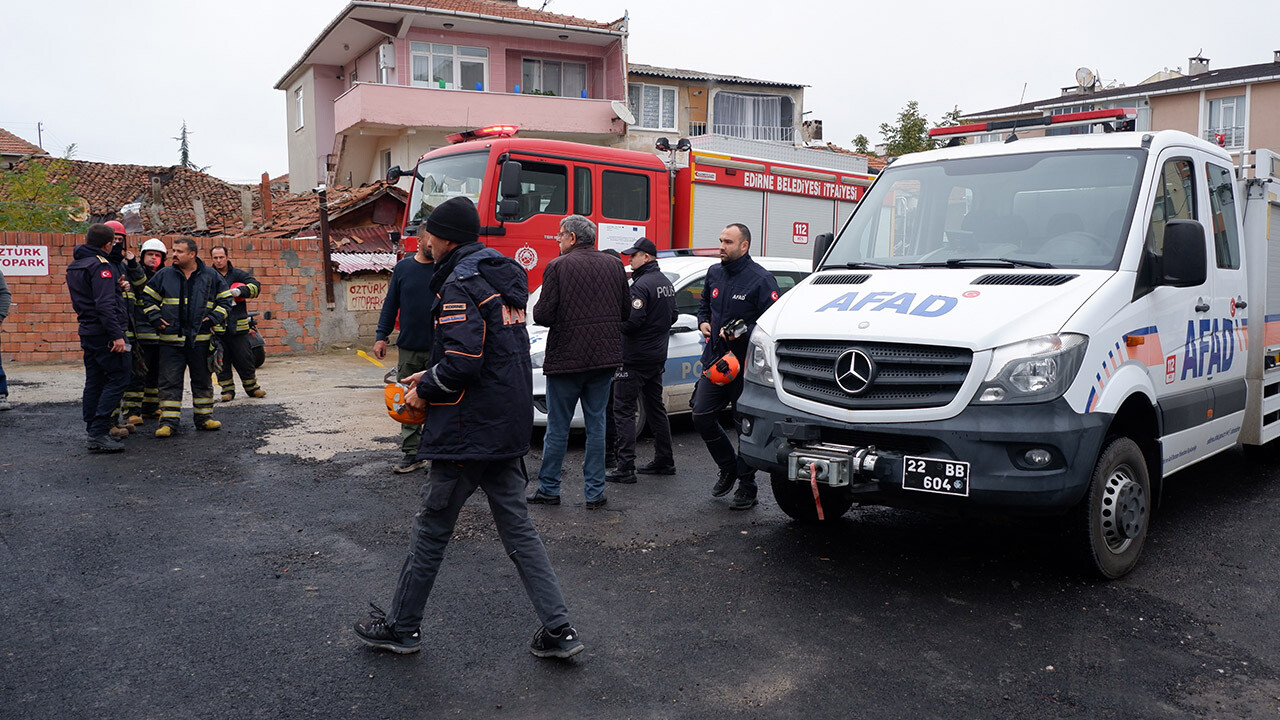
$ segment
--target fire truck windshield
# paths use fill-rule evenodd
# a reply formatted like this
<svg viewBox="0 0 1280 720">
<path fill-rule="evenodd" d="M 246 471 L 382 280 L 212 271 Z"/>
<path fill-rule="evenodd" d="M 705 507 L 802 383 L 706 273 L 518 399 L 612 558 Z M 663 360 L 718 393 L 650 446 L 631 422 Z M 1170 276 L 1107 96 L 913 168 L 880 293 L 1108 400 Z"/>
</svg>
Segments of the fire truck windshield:
<svg viewBox="0 0 1280 720">
<path fill-rule="evenodd" d="M 826 259 L 825 267 L 855 265 L 900 267 L 981 265 L 985 261 L 1034 267 L 1117 268 L 1136 200 L 1145 159 L 1144 149 L 1050 152 L 949 159 L 941 162 L 889 166 L 868 192 Z"/>
<path fill-rule="evenodd" d="M 464 196 L 479 204 L 485 170 L 489 153 L 485 150 L 477 152 L 455 153 L 425 160 L 418 164 L 409 202 L 408 227 L 412 229 L 421 224 L 436 206 L 453 197 Z"/>
</svg>

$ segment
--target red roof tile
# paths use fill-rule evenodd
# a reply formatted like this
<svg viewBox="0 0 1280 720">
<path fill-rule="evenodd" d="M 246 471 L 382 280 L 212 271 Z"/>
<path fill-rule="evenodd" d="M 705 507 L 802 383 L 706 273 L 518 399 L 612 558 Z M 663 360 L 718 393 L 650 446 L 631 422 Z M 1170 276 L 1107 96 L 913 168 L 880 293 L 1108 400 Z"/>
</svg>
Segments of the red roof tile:
<svg viewBox="0 0 1280 720">
<path fill-rule="evenodd" d="M 47 153 L 41 148 L 17 136 L 12 133 L 0 128 L 0 154 L 19 155 L 46 155 Z"/>
<path fill-rule="evenodd" d="M 837 153 L 858 156 L 866 158 L 868 166 L 868 170 L 877 172 L 885 168 L 888 164 L 886 159 L 875 155 L 864 154 L 843 148 L 833 143 L 826 143 L 828 149 Z"/>
<path fill-rule="evenodd" d="M 513 2 L 501 0 L 390 0 L 392 5 L 406 5 L 434 9 L 470 13 L 514 19 L 601 29 L 616 29 L 621 19 L 609 23 L 605 23 L 523 7 Z"/>
<path fill-rule="evenodd" d="M 249 232 L 234 234 L 270 238 L 298 237 L 306 230 L 312 237 L 318 232 L 319 214 L 319 198 L 314 192 L 284 197 L 273 201 L 273 220 Z M 388 193 L 403 203 L 407 202 L 407 193 L 393 185 L 380 181 L 360 188 L 328 187 L 327 198 L 331 223 L 343 215 L 367 204 Z M 386 234 L 393 226 L 375 226 L 366 234 L 360 229 L 331 229 L 330 238 L 332 247 L 349 251 L 356 250 L 391 251 L 391 246 Z M 359 237 L 358 241 L 350 238 Z"/>
</svg>

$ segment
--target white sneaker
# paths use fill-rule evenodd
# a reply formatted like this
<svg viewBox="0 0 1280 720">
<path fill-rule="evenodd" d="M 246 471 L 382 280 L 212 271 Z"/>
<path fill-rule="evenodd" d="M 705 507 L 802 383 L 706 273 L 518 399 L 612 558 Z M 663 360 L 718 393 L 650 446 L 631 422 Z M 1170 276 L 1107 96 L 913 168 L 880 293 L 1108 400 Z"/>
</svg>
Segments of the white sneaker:
<svg viewBox="0 0 1280 720">
<path fill-rule="evenodd" d="M 12 409 L 12 405 L 8 402 L 7 395 L 0 395 L 0 411 L 8 411 Z"/>
</svg>

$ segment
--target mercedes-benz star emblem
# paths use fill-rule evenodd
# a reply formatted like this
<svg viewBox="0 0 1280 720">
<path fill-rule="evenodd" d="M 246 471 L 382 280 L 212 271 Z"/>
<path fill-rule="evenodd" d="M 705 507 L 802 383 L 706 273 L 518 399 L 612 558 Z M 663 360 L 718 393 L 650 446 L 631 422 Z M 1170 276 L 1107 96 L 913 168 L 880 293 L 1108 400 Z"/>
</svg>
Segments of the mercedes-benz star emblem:
<svg viewBox="0 0 1280 720">
<path fill-rule="evenodd" d="M 868 354 L 860 349 L 852 348 L 844 352 L 837 358 L 834 369 L 835 381 L 840 388 L 851 395 L 857 395 L 866 391 L 871 384 L 875 373 L 875 366 Z"/>
</svg>

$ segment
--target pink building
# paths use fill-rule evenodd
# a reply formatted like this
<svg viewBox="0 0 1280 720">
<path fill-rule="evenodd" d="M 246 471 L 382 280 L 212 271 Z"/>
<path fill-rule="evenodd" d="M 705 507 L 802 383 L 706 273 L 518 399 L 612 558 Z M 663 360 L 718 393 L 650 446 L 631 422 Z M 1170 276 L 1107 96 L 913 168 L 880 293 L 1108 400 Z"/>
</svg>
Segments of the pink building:
<svg viewBox="0 0 1280 720">
<path fill-rule="evenodd" d="M 617 144 L 627 130 L 610 103 L 627 100 L 627 19 L 599 22 L 522 7 L 513 0 L 393 0 L 389 3 L 352 2 L 332 21 L 274 87 L 286 93 L 290 190 L 301 193 L 322 183 L 355 186 L 382 178 L 389 166 L 410 167 L 423 153 L 446 144 L 449 133 L 496 124 L 519 124 L 522 136 L 553 138 L 597 144 Z"/>
</svg>

